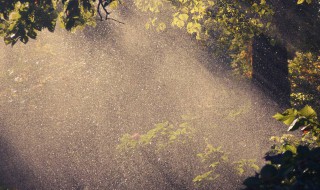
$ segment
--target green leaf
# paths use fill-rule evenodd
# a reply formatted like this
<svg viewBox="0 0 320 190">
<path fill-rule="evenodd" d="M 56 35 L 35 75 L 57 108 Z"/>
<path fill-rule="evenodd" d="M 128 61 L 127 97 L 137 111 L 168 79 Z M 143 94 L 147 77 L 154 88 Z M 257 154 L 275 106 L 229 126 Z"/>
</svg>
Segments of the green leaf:
<svg viewBox="0 0 320 190">
<path fill-rule="evenodd" d="M 285 116 L 279 113 L 277 113 L 272 117 L 275 119 L 279 121 L 281 121 L 284 117 Z"/>
<path fill-rule="evenodd" d="M 287 109 L 284 113 L 280 114 L 280 113 L 275 114 L 273 117 L 274 118 L 277 120 L 282 122 L 287 125 L 291 125 L 293 121 L 294 121 L 296 117 L 298 112 L 296 111 L 298 110 L 292 109 Z"/>
<path fill-rule="evenodd" d="M 179 17 L 182 21 L 187 21 L 189 17 L 187 14 L 180 14 Z"/>
<path fill-rule="evenodd" d="M 193 182 L 199 182 L 203 180 L 208 178 L 209 176 L 213 171 L 208 171 L 210 172 L 207 172 L 203 174 L 196 176 L 193 180 Z"/>
<path fill-rule="evenodd" d="M 286 116 L 283 120 L 282 122 L 287 125 L 291 125 L 294 120 L 295 120 L 295 116 Z"/>
<path fill-rule="evenodd" d="M 35 39 L 37 35 L 37 33 L 33 30 L 29 30 L 27 34 L 31 39 Z"/>
<path fill-rule="evenodd" d="M 26 36 L 24 36 L 20 38 L 20 41 L 24 43 L 25 45 L 29 40 L 30 39 Z"/>
<path fill-rule="evenodd" d="M 22 17 L 21 16 L 19 13 L 19 12 L 12 12 L 10 15 L 10 20 L 17 20 Z"/>
<path fill-rule="evenodd" d="M 166 29 L 166 24 L 162 22 L 160 23 L 159 24 L 157 28 L 157 30 L 158 32 L 163 31 Z"/>
<path fill-rule="evenodd" d="M 308 105 L 305 106 L 305 107 L 300 110 L 299 109 L 299 114 L 307 118 L 313 118 L 317 116 L 316 112 Z"/>
<path fill-rule="evenodd" d="M 214 168 L 219 164 L 221 163 L 219 162 L 214 162 L 210 164 L 209 167 Z"/>
<path fill-rule="evenodd" d="M 178 21 L 177 21 L 176 25 L 180 28 L 181 28 L 185 25 L 184 21 L 180 20 Z"/>
<path fill-rule="evenodd" d="M 296 154 L 297 150 L 297 148 L 295 146 L 287 144 L 288 145 L 284 145 L 284 149 L 287 151 L 291 151 L 292 153 Z"/>
</svg>

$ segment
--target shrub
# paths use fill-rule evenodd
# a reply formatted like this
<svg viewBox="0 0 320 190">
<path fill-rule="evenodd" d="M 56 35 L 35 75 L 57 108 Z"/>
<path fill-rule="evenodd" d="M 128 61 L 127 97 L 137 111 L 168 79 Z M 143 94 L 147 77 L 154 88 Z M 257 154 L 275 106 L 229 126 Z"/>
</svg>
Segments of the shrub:
<svg viewBox="0 0 320 190">
<path fill-rule="evenodd" d="M 265 158 L 269 163 L 264 166 L 259 173 L 252 177 L 247 178 L 244 182 L 244 184 L 249 190 L 262 189 L 295 189 L 299 190 L 306 189 L 313 189 L 315 190 L 320 188 L 320 129 L 320 125 L 315 111 L 310 106 L 306 106 L 300 110 L 292 109 L 287 109 L 283 114 L 278 113 L 273 117 L 289 126 L 288 131 L 294 131 L 298 129 L 301 129 L 303 133 L 301 138 L 294 135 L 284 135 L 281 137 L 271 137 L 276 143 L 267 154 Z"/>
<path fill-rule="evenodd" d="M 289 67 L 291 87 L 292 92 L 291 96 L 292 100 L 292 105 L 299 107 L 306 104 L 312 105 L 317 111 L 320 111 L 320 101 L 319 103 L 320 95 L 320 56 L 314 53 L 305 53 L 297 52 L 295 58 L 289 61 Z"/>
</svg>

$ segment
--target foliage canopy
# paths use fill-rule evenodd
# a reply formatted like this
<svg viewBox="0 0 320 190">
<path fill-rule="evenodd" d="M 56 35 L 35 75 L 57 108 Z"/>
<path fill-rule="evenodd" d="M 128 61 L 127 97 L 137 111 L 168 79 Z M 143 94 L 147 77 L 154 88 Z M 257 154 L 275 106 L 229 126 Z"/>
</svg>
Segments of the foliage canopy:
<svg viewBox="0 0 320 190">
<path fill-rule="evenodd" d="M 0 0 L 0 36 L 4 38 L 5 43 L 13 45 L 19 40 L 24 43 L 28 42 L 30 38 L 35 39 L 39 30 L 47 29 L 52 32 L 54 31 L 57 23 L 60 23 L 62 27 L 70 31 L 87 26 L 87 25 L 94 26 L 96 22 L 95 15 L 96 17 L 96 10 L 95 6 L 96 0 L 9 0 Z M 116 4 L 118 2 L 114 1 L 112 3 Z"/>
</svg>

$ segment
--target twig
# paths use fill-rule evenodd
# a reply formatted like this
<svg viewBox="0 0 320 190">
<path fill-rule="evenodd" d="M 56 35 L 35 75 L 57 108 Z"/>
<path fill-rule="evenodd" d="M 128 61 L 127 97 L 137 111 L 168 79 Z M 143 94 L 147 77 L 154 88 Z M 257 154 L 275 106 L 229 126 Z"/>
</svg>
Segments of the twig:
<svg viewBox="0 0 320 190">
<path fill-rule="evenodd" d="M 125 24 L 125 23 L 112 18 L 109 17 L 108 16 L 106 20 L 110 19 L 111 20 L 115 21 L 121 24 Z"/>
</svg>

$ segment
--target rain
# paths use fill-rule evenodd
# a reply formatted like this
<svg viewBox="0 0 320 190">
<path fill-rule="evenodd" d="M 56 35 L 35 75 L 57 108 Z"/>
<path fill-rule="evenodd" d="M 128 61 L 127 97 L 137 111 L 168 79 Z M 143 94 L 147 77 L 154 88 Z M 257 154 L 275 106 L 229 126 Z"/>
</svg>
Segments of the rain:
<svg viewBox="0 0 320 190">
<path fill-rule="evenodd" d="M 242 187 L 242 180 L 249 175 L 254 175 L 254 170 L 243 176 L 235 174 L 232 163 L 242 159 L 255 159 L 256 164 L 260 166 L 264 164 L 263 158 L 272 144 L 269 137 L 282 134 L 286 129 L 271 116 L 284 109 L 251 82 L 233 74 L 224 64 L 225 60 L 217 58 L 204 46 L 183 30 L 169 28 L 162 32 L 145 29 L 146 15 L 129 3 L 125 6 L 113 11 L 110 16 L 124 24 L 110 20 L 98 22 L 96 27 L 90 27 L 71 33 L 58 27 L 54 33 L 46 31 L 40 33 L 36 40 L 29 41 L 27 45 L 19 43 L 13 47 L 0 43 L 0 153 L 1 157 L 0 168 L 1 180 L 8 186 L 18 189 L 73 189 L 77 190 L 98 189 L 193 189 L 192 179 L 199 174 L 196 157 L 190 154 L 201 151 L 200 141 L 204 138 L 215 147 L 220 147 L 228 156 L 228 161 L 211 187 L 213 189 L 238 189 Z M 194 141 L 181 149 L 169 149 L 160 154 L 148 149 L 146 155 L 140 152 L 134 157 L 124 157 L 117 148 L 123 135 L 130 134 L 134 138 L 151 130 L 158 124 L 166 122 L 175 125 L 186 123 L 195 130 Z"/>
</svg>

